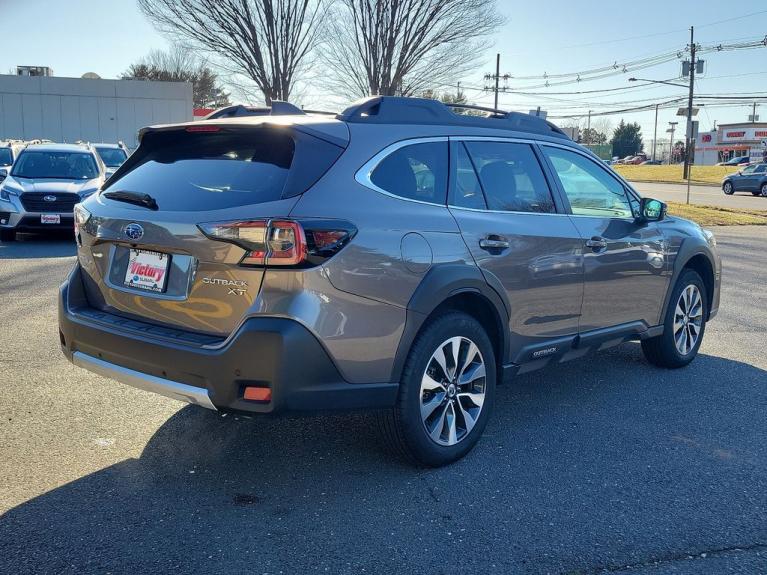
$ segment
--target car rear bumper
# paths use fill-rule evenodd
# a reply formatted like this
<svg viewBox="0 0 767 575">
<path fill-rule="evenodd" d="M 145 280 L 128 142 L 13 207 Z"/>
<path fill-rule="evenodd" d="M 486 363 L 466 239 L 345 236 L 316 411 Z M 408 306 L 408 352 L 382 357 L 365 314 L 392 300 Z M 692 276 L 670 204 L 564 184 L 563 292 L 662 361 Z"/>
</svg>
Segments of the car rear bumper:
<svg viewBox="0 0 767 575">
<path fill-rule="evenodd" d="M 213 409 L 260 413 L 338 409 L 388 408 L 394 404 L 398 387 L 395 383 L 350 384 L 344 380 L 321 343 L 299 322 L 287 318 L 257 317 L 247 319 L 236 332 L 224 340 L 144 323 L 101 312 L 89 307 L 83 291 L 79 265 L 76 265 L 67 281 L 60 287 L 59 324 L 62 351 L 75 365 L 129 385 Z M 268 387 L 271 392 L 271 400 L 264 402 L 245 400 L 243 396 L 245 387 Z"/>
</svg>

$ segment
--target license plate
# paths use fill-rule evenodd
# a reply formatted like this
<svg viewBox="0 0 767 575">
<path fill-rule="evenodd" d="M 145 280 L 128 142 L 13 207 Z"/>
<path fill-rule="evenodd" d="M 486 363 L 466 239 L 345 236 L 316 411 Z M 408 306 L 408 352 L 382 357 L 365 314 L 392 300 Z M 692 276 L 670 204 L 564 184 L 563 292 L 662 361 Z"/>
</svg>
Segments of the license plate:
<svg viewBox="0 0 767 575">
<path fill-rule="evenodd" d="M 167 282 L 167 278 L 170 260 L 170 255 L 157 252 L 137 249 L 131 249 L 127 268 L 124 280 L 124 286 L 154 292 L 164 292 Z"/>
<path fill-rule="evenodd" d="M 58 214 L 41 214 L 41 224 L 61 224 L 61 216 Z"/>
</svg>

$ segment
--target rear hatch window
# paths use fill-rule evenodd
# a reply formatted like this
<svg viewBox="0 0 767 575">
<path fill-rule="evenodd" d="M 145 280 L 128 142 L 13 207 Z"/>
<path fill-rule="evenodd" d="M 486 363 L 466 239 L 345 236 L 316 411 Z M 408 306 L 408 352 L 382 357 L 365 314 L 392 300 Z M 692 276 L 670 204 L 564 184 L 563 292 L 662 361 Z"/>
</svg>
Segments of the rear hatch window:
<svg viewBox="0 0 767 575">
<path fill-rule="evenodd" d="M 205 211 L 273 201 L 281 198 L 295 154 L 295 144 L 291 135 L 273 130 L 256 129 L 246 131 L 178 134 L 173 132 L 151 134 L 152 144 L 141 153 L 135 166 L 122 176 L 110 181 L 105 190 L 135 191 L 152 196 L 161 210 L 176 211 Z"/>
</svg>

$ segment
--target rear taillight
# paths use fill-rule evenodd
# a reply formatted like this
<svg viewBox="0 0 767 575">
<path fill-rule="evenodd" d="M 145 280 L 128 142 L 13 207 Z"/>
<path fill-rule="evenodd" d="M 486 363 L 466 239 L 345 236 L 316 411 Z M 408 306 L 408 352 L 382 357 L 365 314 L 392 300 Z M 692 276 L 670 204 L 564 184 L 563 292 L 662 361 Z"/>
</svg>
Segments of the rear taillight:
<svg viewBox="0 0 767 575">
<path fill-rule="evenodd" d="M 320 264 L 339 251 L 352 239 L 357 230 L 348 222 L 333 220 L 299 220 L 273 219 L 271 220 L 252 220 L 199 224 L 199 229 L 210 239 L 236 244 L 247 251 L 240 264 L 247 266 L 291 266 L 306 267 Z"/>
</svg>

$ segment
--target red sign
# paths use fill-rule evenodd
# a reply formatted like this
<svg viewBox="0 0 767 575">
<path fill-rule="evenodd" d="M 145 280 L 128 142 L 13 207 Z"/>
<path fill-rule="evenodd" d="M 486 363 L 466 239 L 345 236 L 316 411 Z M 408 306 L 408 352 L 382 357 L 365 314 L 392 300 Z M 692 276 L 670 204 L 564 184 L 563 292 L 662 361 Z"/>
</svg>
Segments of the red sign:
<svg viewBox="0 0 767 575">
<path fill-rule="evenodd" d="M 701 140 L 703 141 L 701 142 L 707 143 L 712 141 L 712 135 L 710 134 L 703 134 Z"/>
<path fill-rule="evenodd" d="M 728 132 L 726 133 L 726 137 L 731 138 L 741 138 L 745 136 L 746 132 L 744 131 L 736 131 L 738 132 L 732 131 L 734 132 Z"/>
</svg>

